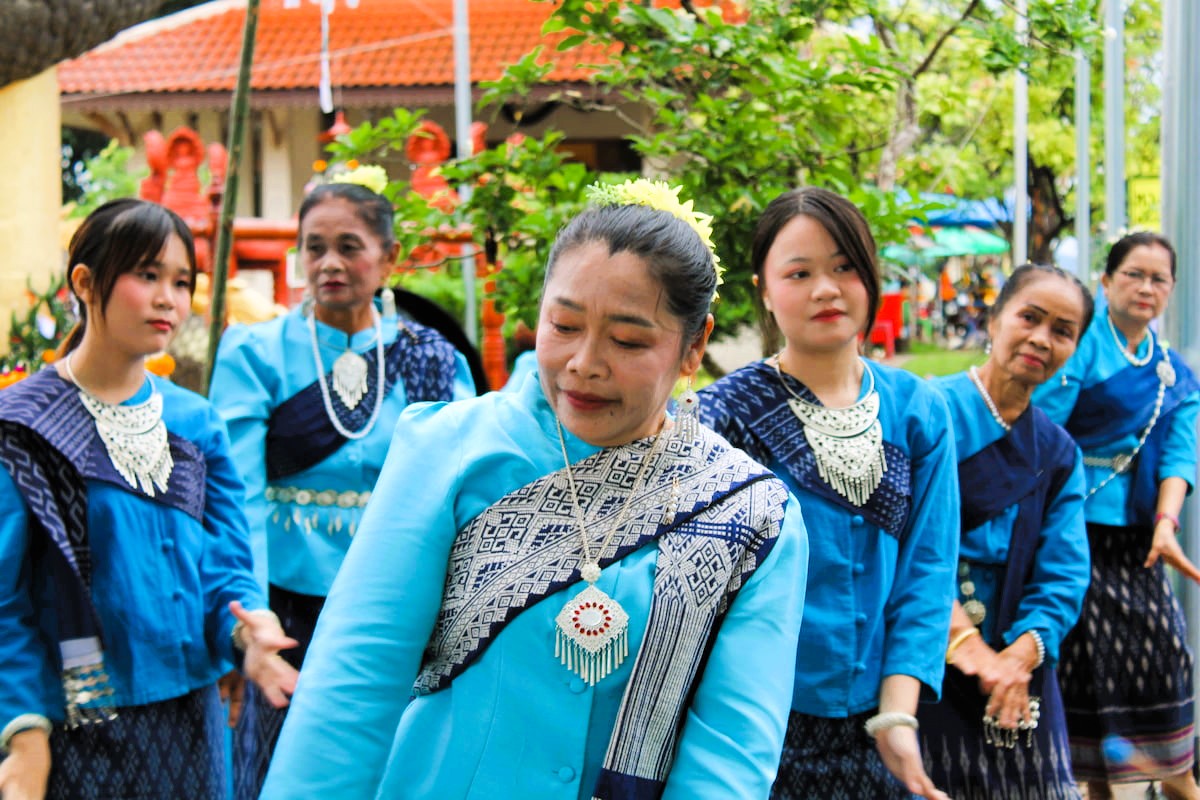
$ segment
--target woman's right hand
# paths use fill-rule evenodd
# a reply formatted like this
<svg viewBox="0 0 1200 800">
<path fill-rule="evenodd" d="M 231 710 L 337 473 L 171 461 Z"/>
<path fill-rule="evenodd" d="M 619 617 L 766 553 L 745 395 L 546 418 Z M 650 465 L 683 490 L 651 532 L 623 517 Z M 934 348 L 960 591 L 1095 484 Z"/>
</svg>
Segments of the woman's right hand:
<svg viewBox="0 0 1200 800">
<path fill-rule="evenodd" d="M 49 735 L 43 730 L 35 728 L 19 732 L 10 739 L 8 756 L 0 764 L 0 796 L 5 800 L 44 800 L 46 792 L 50 767 Z"/>
</svg>

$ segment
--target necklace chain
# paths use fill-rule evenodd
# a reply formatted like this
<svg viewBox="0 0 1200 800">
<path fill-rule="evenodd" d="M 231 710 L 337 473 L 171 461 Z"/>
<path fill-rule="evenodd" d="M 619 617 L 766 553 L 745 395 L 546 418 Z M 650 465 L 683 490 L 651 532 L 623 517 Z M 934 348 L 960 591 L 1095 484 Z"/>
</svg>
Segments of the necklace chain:
<svg viewBox="0 0 1200 800">
<path fill-rule="evenodd" d="M 972 365 L 968 370 L 968 374 L 972 382 L 984 401 L 993 418 L 1006 432 L 1011 430 L 1012 426 L 1004 419 L 983 382 L 976 366 Z"/>
<path fill-rule="evenodd" d="M 1131 453 L 1098 484 L 1090 489 L 1086 495 L 1085 500 L 1089 499 L 1120 474 L 1124 473 L 1132 464 L 1134 459 L 1140 452 L 1156 424 L 1158 420 L 1164 400 L 1166 388 L 1175 383 L 1175 373 L 1170 364 L 1167 346 L 1161 344 L 1162 356 L 1167 366 L 1165 371 L 1160 363 L 1158 372 L 1159 382 L 1155 403 L 1151 418 L 1139 438 Z M 1149 352 L 1150 357 L 1154 354 L 1154 350 L 1152 346 Z M 1148 363 L 1148 357 L 1141 365 Z"/>
<path fill-rule="evenodd" d="M 1128 350 L 1126 345 L 1122 345 L 1119 335 L 1112 319 L 1111 312 L 1105 314 L 1110 332 L 1119 352 L 1132 366 L 1139 367 L 1147 365 L 1154 356 L 1156 349 L 1154 331 L 1147 326 L 1146 332 L 1150 339 L 1146 355 L 1140 358 Z"/>
<path fill-rule="evenodd" d="M 377 392 L 373 409 L 367 421 L 359 431 L 351 431 L 343 425 L 333 406 L 330 389 L 325 378 L 325 371 L 320 352 L 314 312 L 308 314 L 307 319 L 310 335 L 315 368 L 325 411 L 329 420 L 337 432 L 346 439 L 355 440 L 362 439 L 371 432 L 381 411 L 386 380 L 382 326 L 382 320 L 377 310 L 372 307 L 372 312 L 375 325 L 375 332 L 377 367 Z"/>
<path fill-rule="evenodd" d="M 593 557 L 590 547 L 587 526 L 567 452 L 562 426 L 556 417 L 556 426 L 564 463 L 564 468 L 571 494 L 573 508 L 581 539 L 584 564 L 581 568 L 581 576 L 591 585 L 599 578 L 599 561 L 615 535 L 626 522 L 634 497 L 643 490 L 651 462 L 654 461 L 664 437 L 661 430 L 655 436 L 654 441 L 643 459 L 634 482 L 619 512 L 616 522 L 610 529 Z"/>
</svg>

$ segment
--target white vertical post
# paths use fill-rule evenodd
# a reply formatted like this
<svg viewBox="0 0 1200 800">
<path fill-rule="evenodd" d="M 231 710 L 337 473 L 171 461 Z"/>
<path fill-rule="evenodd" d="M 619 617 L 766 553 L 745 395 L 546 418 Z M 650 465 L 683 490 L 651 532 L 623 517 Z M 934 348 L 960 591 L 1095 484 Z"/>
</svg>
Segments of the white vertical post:
<svg viewBox="0 0 1200 800">
<path fill-rule="evenodd" d="M 455 67 L 454 72 L 455 83 L 454 88 L 457 155 L 459 159 L 469 158 L 472 153 L 471 129 L 472 119 L 469 16 L 468 0 L 454 0 L 453 38 Z M 478 313 L 476 305 L 475 274 L 475 247 L 468 245 L 464 246 L 463 279 L 465 299 L 463 327 L 466 335 L 473 345 L 478 343 Z M 459 196 L 464 200 L 470 199 L 471 186 L 463 185 L 458 187 Z"/>
<path fill-rule="evenodd" d="M 1076 191 L 1075 236 L 1077 243 L 1077 274 L 1086 284 L 1091 282 L 1091 271 L 1090 166 L 1090 125 L 1091 99 L 1090 62 L 1081 49 L 1076 54 L 1075 87 L 1075 101 L 1074 105 L 1076 132 Z"/>
<path fill-rule="evenodd" d="M 1165 320 L 1168 339 L 1194 371 L 1200 371 L 1200 283 L 1197 279 L 1197 266 L 1200 260 L 1200 171 L 1200 143 L 1195 135 L 1200 119 L 1200 100 L 1194 88 L 1200 84 L 1200 51 L 1190 44 L 1200 39 L 1200 8 L 1195 0 L 1166 0 L 1164 4 L 1165 74 L 1162 174 L 1164 232 L 1172 242 L 1177 251 L 1177 281 Z M 1182 599 L 1189 630 L 1188 641 L 1193 652 L 1200 650 L 1200 589 L 1189 581 L 1182 579 Z M 1184 505 L 1183 534 L 1184 550 L 1193 561 L 1200 557 L 1200 511 L 1194 498 Z"/>
<path fill-rule="evenodd" d="M 1124 0 L 1105 0 L 1104 88 L 1105 92 L 1104 116 L 1105 128 L 1105 217 L 1107 238 L 1116 239 L 1126 225 L 1124 92 L 1125 88 L 1124 39 Z"/>
<path fill-rule="evenodd" d="M 1026 70 L 1027 66 L 1023 60 L 1017 71 L 1014 81 L 1014 180 L 1015 186 L 1013 228 L 1013 267 L 1019 266 L 1028 260 L 1028 141 L 1027 137 L 1028 111 L 1028 80 Z M 1018 40 L 1023 47 L 1026 43 L 1028 27 L 1027 10 L 1027 0 L 1016 0 L 1017 19 L 1015 24 Z"/>
</svg>

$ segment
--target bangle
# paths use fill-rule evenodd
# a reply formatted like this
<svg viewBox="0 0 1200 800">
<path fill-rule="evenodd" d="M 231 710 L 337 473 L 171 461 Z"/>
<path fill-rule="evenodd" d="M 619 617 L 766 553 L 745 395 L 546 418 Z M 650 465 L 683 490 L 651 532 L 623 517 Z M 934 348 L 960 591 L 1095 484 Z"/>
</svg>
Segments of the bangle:
<svg viewBox="0 0 1200 800">
<path fill-rule="evenodd" d="M 972 626 L 962 631 L 951 639 L 946 651 L 945 660 L 948 664 L 952 663 L 953 655 L 962 643 L 973 636 L 981 634 L 977 627 Z"/>
<path fill-rule="evenodd" d="M 53 725 L 48 718 L 39 714 L 28 713 L 19 715 L 9 722 L 0 732 L 0 753 L 8 752 L 12 737 L 27 730 L 38 729 L 44 731 L 47 735 L 51 733 Z"/>
<path fill-rule="evenodd" d="M 1035 643 L 1037 659 L 1033 669 L 1040 667 L 1045 661 L 1045 648 L 1044 643 L 1040 634 L 1036 629 L 1030 629 L 1024 632 L 1030 635 L 1033 639 Z"/>
<path fill-rule="evenodd" d="M 1169 513 L 1160 511 L 1155 514 L 1154 519 L 1154 524 L 1157 525 L 1157 523 L 1164 519 L 1168 520 L 1173 524 L 1176 534 L 1181 530 L 1181 524 L 1177 516 Z"/>
<path fill-rule="evenodd" d="M 900 712 L 883 712 L 875 715 L 865 721 L 864 728 L 868 735 L 874 737 L 881 731 L 895 727 L 902 726 L 909 727 L 915 730 L 919 728 L 919 724 L 917 718 L 911 714 Z"/>
<path fill-rule="evenodd" d="M 246 644 L 243 637 L 245 627 L 245 623 L 237 619 L 231 631 L 231 641 L 236 651 L 244 652 L 246 649 Z M 275 621 L 282 628 L 279 618 L 274 612 L 269 609 L 259 609 L 249 612 L 250 614 L 267 616 Z"/>
</svg>

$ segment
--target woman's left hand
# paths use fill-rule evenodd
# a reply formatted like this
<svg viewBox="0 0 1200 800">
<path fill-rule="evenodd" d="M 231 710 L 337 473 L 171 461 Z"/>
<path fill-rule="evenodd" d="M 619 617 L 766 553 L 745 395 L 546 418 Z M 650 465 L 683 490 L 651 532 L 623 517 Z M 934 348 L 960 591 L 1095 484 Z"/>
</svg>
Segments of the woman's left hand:
<svg viewBox="0 0 1200 800">
<path fill-rule="evenodd" d="M 243 673 L 256 683 L 272 707 L 281 708 L 288 706 L 290 697 L 294 692 L 298 677 L 298 671 L 279 656 L 279 651 L 298 646 L 298 641 L 286 636 L 274 614 L 247 611 L 238 601 L 233 601 L 228 608 L 242 625 L 241 638 L 244 649 Z"/>
<path fill-rule="evenodd" d="M 1177 536 L 1178 532 L 1172 520 L 1166 518 L 1162 518 L 1155 524 L 1152 545 L 1144 565 L 1147 569 L 1152 567 L 1160 558 L 1167 564 L 1173 567 L 1183 575 L 1200 584 L 1200 570 L 1185 555 L 1179 543 Z"/>
<path fill-rule="evenodd" d="M 981 679 L 981 686 L 990 695 L 984 712 L 997 721 L 1001 728 L 1015 729 L 1021 721 L 1031 722 L 1028 688 L 1032 677 L 1029 654 L 1025 652 L 1027 636 L 1022 636 L 1010 646 L 999 652 L 986 679 Z"/>
<path fill-rule="evenodd" d="M 937 788 L 925 772 L 921 757 L 916 730 L 906 726 L 896 726 L 879 731 L 876 736 L 876 745 L 882 760 L 890 772 L 913 794 L 933 800 L 951 800 L 948 796 Z"/>
</svg>

